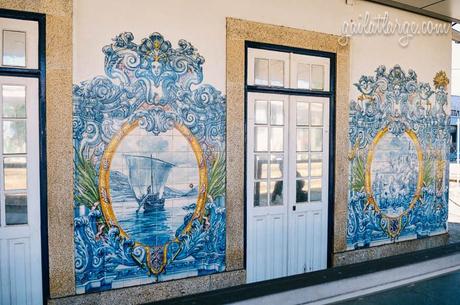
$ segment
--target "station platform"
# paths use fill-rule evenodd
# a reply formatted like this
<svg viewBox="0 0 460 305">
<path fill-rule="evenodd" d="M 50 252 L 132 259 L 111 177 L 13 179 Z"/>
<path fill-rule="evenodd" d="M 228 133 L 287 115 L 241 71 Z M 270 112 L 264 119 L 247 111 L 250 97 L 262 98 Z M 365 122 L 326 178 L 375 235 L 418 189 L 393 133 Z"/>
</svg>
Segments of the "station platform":
<svg viewBox="0 0 460 305">
<path fill-rule="evenodd" d="M 400 287 L 377 293 L 368 295 L 342 302 L 334 303 L 336 305 L 388 305 L 392 304 L 415 305 L 456 305 L 460 304 L 460 272 L 457 271 L 433 278 L 413 283 Z"/>
</svg>

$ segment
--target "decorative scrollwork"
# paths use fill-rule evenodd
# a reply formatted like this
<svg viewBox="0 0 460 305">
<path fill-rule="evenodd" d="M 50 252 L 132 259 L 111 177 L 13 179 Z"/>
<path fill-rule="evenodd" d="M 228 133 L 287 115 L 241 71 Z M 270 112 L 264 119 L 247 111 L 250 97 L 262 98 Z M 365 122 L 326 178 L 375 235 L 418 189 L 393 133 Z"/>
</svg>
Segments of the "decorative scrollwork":
<svg viewBox="0 0 460 305">
<path fill-rule="evenodd" d="M 126 32 L 116 36 L 111 43 L 102 49 L 105 59 L 104 69 L 106 76 L 98 76 L 73 86 L 74 113 L 73 118 L 73 135 L 75 154 L 75 259 L 77 289 L 81 292 L 93 290 L 118 280 L 126 281 L 155 274 L 157 281 L 175 260 L 180 260 L 183 265 L 194 261 L 203 273 L 223 271 L 225 267 L 225 193 L 208 190 L 208 179 L 218 179 L 217 183 L 211 184 L 219 190 L 223 190 L 225 163 L 224 164 L 226 104 L 225 98 L 220 91 L 210 85 L 202 84 L 204 59 L 189 41 L 179 40 L 177 49 L 159 33 L 153 33 L 137 44 L 132 33 Z M 201 203 L 184 217 L 183 225 L 178 228 L 174 239 L 162 247 L 146 247 L 129 238 L 110 214 L 110 191 L 105 180 L 109 177 L 111 154 L 107 154 L 109 146 L 120 141 L 125 135 L 124 128 L 134 125 L 154 135 L 158 135 L 174 128 L 179 128 L 186 138 L 203 151 L 197 160 L 200 173 L 205 173 L 199 191 Z M 214 171 L 217 162 L 220 174 L 205 174 Z M 212 198 L 207 198 L 208 191 L 214 194 Z"/>
<path fill-rule="evenodd" d="M 445 162 L 448 158 L 449 118 L 445 110 L 447 99 L 446 87 L 448 83 L 446 75 L 441 72 L 436 75 L 434 91 L 428 83 L 418 83 L 416 71 L 410 70 L 406 73 L 397 65 L 389 70 L 384 66 L 377 67 L 374 76 L 362 76 L 355 85 L 361 95 L 350 103 L 349 122 L 350 151 L 349 155 L 350 165 L 350 182 L 348 216 L 347 243 L 349 248 L 364 247 L 379 243 L 389 242 L 403 236 L 408 237 L 421 237 L 445 231 L 447 215 L 447 183 Z M 379 139 L 386 136 L 394 140 L 390 143 L 395 151 L 397 146 L 404 155 L 399 158 L 395 155 L 383 157 L 383 161 L 390 160 L 389 164 L 380 165 L 397 175 L 397 168 L 404 168 L 404 172 L 399 173 L 399 178 L 386 181 L 382 177 L 385 173 L 374 172 L 381 182 L 371 183 L 371 166 L 375 152 Z M 411 161 L 409 152 L 414 145 L 418 147 L 418 162 Z M 383 213 L 378 201 L 374 197 L 374 193 L 378 193 L 382 204 L 390 207 Z M 417 146 L 404 139 L 405 135 L 409 136 Z M 410 171 L 411 166 L 413 173 L 419 173 L 417 180 Z M 382 157 L 385 153 L 385 146 L 382 151 L 377 153 Z M 407 199 L 410 193 L 415 194 L 412 199 Z M 436 209 L 426 208 L 435 205 Z M 390 184 L 396 186 L 391 189 Z"/>
</svg>

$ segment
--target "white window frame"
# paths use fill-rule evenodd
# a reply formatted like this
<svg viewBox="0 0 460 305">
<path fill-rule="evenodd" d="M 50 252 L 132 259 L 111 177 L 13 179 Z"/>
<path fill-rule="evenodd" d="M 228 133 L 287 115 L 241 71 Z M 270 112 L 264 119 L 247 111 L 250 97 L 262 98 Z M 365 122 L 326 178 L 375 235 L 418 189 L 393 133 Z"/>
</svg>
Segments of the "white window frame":
<svg viewBox="0 0 460 305">
<path fill-rule="evenodd" d="M 289 71 L 290 67 L 289 66 L 289 62 L 290 54 L 285 52 L 272 51 L 252 48 L 248 48 L 247 84 L 253 86 L 251 85 L 255 85 L 255 71 L 254 67 L 255 65 L 255 60 L 258 58 L 262 59 L 275 60 L 280 60 L 284 62 L 284 77 L 283 81 L 284 85 L 284 88 L 289 88 L 289 83 L 290 76 Z M 270 84 L 270 72 L 268 72 L 268 87 L 272 87 Z M 282 88 L 278 86 L 272 86 L 275 88 Z M 270 70 L 270 63 L 269 68 Z"/>
<path fill-rule="evenodd" d="M 264 260 L 262 256 L 255 258 L 250 255 L 256 251 L 254 242 L 255 224 L 251 223 L 256 218 L 268 217 L 265 221 L 264 226 L 268 232 L 273 229 L 270 225 L 271 217 L 283 215 L 283 225 L 286 236 L 278 247 L 284 247 L 281 251 L 287 255 L 286 267 L 282 267 L 286 275 L 298 273 L 300 268 L 293 268 L 289 252 L 289 243 L 294 241 L 290 239 L 294 225 L 289 225 L 290 217 L 294 217 L 293 206 L 299 205 L 301 212 L 310 213 L 308 217 L 321 211 L 321 233 L 317 238 L 321 238 L 321 245 L 315 253 L 319 253 L 319 259 L 308 256 L 309 263 L 303 270 L 307 272 L 327 268 L 328 254 L 328 238 L 329 230 L 328 225 L 330 200 L 329 195 L 330 165 L 330 123 L 331 103 L 334 97 L 331 91 L 331 67 L 333 57 L 317 55 L 307 55 L 289 52 L 260 49 L 247 46 L 246 90 L 247 104 L 246 185 L 246 198 L 247 234 L 250 238 L 247 242 L 247 252 L 248 282 L 260 280 L 255 278 L 255 259 Z M 285 113 L 283 162 L 284 166 L 283 173 L 283 206 L 272 206 L 254 207 L 254 185 L 255 181 L 254 172 L 255 161 L 254 142 L 254 114 L 255 100 L 276 100 L 282 98 L 286 99 L 287 103 L 284 108 Z M 323 105 L 323 125 L 322 176 L 312 178 L 321 179 L 321 201 L 310 201 L 310 188 L 308 202 L 296 203 L 296 159 L 297 155 L 296 140 L 288 138 L 294 136 L 297 129 L 295 113 L 296 97 L 308 101 L 310 105 L 320 98 Z M 284 60 L 284 87 L 270 86 L 270 78 L 267 85 L 255 85 L 255 58 Z M 311 65 L 322 65 L 324 70 L 323 89 L 306 89 L 297 87 L 297 67 L 298 63 L 310 64 L 310 84 L 311 82 Z M 266 279 L 277 277 L 271 270 L 266 261 Z M 311 180 L 311 166 L 309 166 L 307 181 Z M 267 250 L 273 241 L 268 240 Z M 310 123 L 306 128 L 311 129 Z M 270 151 L 266 153 L 270 158 Z"/>
</svg>

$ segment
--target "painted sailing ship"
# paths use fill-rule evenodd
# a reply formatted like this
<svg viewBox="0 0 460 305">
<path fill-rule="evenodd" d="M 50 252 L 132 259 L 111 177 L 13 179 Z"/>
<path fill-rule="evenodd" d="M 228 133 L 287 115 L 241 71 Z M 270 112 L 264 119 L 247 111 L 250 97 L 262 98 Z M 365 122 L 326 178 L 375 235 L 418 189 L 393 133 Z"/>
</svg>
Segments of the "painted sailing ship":
<svg viewBox="0 0 460 305">
<path fill-rule="evenodd" d="M 152 156 L 130 155 L 125 155 L 128 166 L 128 173 L 129 183 L 139 205 L 137 212 L 142 208 L 144 209 L 144 213 L 163 209 L 165 201 L 164 194 L 164 188 L 171 170 L 175 165 Z"/>
</svg>

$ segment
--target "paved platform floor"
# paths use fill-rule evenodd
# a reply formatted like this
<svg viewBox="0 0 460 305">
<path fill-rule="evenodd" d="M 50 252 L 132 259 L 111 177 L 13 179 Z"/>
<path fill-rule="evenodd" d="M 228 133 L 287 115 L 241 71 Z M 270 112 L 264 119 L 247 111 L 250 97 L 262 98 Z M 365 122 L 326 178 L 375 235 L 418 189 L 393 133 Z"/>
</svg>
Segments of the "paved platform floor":
<svg viewBox="0 0 460 305">
<path fill-rule="evenodd" d="M 438 277 L 414 283 L 404 286 L 381 292 L 333 304 L 340 305 L 460 305 L 460 271 L 458 271 Z"/>
<path fill-rule="evenodd" d="M 449 226 L 448 228 L 449 232 L 449 236 L 448 243 L 456 243 L 460 242 L 460 164 L 451 163 L 450 170 L 450 175 L 451 179 L 449 185 L 449 197 L 448 216 Z"/>
</svg>

